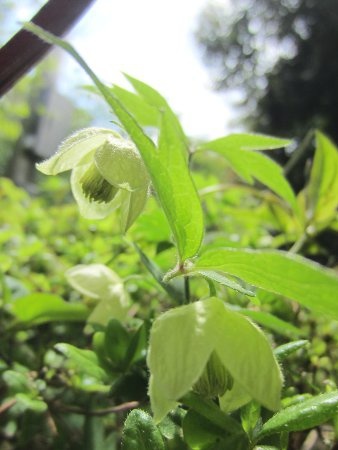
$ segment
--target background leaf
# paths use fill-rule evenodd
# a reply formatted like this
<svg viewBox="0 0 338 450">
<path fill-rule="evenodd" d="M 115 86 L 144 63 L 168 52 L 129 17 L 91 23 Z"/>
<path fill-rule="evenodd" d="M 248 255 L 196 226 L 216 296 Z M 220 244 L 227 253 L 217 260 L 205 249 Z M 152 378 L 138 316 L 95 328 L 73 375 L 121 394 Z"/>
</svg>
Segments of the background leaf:
<svg viewBox="0 0 338 450">
<path fill-rule="evenodd" d="M 12 312 L 17 318 L 21 322 L 32 325 L 36 325 L 48 322 L 61 321 L 84 321 L 87 317 L 89 313 L 88 309 L 84 305 L 66 302 L 61 298 L 55 295 L 39 293 L 35 293 L 19 298 L 13 302 L 11 308 Z"/>
<path fill-rule="evenodd" d="M 266 135 L 251 133 L 235 133 L 230 135 L 205 143 L 198 147 L 198 149 L 211 149 L 220 152 L 224 150 L 238 151 L 267 150 L 272 150 L 288 146 L 291 141 L 289 140 Z"/>
<path fill-rule="evenodd" d="M 70 344 L 64 343 L 60 343 L 55 345 L 56 350 L 57 350 L 68 358 L 69 366 L 76 370 L 77 373 L 84 374 L 94 380 L 98 383 L 103 383 L 107 381 L 108 377 L 105 371 L 99 364 L 98 358 L 95 352 L 88 350 L 80 349 Z"/>
<path fill-rule="evenodd" d="M 335 217 L 338 203 L 338 151 L 334 144 L 323 134 L 317 131 L 316 136 L 316 149 L 312 167 L 309 182 L 306 188 L 306 195 L 310 217 L 310 221 L 317 227 L 319 227 Z"/>
<path fill-rule="evenodd" d="M 238 311 L 242 314 L 250 318 L 259 324 L 283 336 L 295 337 L 304 336 L 305 332 L 290 323 L 280 319 L 274 315 L 261 311 L 251 310 L 244 308 L 238 308 Z"/>
<path fill-rule="evenodd" d="M 211 150 L 223 156 L 234 171 L 249 184 L 252 184 L 255 179 L 268 187 L 274 192 L 289 203 L 295 211 L 297 209 L 296 199 L 292 189 L 287 180 L 284 176 L 282 167 L 265 155 L 247 150 L 262 150 L 279 148 L 286 145 L 291 141 L 267 136 L 250 134 L 235 134 L 209 142 L 201 145 L 197 150 Z"/>
</svg>

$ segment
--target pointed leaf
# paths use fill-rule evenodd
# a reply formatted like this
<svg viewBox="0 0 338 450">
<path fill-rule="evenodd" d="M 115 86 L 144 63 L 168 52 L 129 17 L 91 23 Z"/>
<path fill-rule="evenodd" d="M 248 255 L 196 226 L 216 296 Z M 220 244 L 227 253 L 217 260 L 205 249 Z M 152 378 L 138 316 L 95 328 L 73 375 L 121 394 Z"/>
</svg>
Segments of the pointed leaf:
<svg viewBox="0 0 338 450">
<path fill-rule="evenodd" d="M 162 288 L 167 292 L 169 296 L 175 300 L 180 304 L 183 304 L 185 300 L 184 289 L 184 285 L 183 280 L 178 278 L 173 280 L 169 283 L 163 282 L 164 273 L 160 269 L 153 261 L 149 259 L 147 255 L 140 248 L 135 243 L 134 246 L 139 255 L 142 262 L 145 266 Z"/>
<path fill-rule="evenodd" d="M 123 103 L 128 111 L 132 114 L 139 124 L 145 126 L 158 127 L 160 122 L 160 114 L 157 108 L 151 105 L 143 98 L 139 95 L 133 92 L 131 92 L 116 85 L 115 84 L 112 88 L 113 94 Z"/>
<path fill-rule="evenodd" d="M 335 218 L 338 202 L 338 151 L 334 144 L 323 134 L 317 131 L 316 136 L 316 149 L 310 176 L 309 183 L 306 188 L 307 199 L 310 217 L 315 226 L 319 226 L 326 221 Z"/>
<path fill-rule="evenodd" d="M 320 313 L 330 315 L 338 320 L 338 304 L 336 300 L 336 294 L 338 290 L 338 280 L 333 271 L 326 269 L 319 265 L 299 256 L 280 251 L 243 250 L 228 248 L 220 248 L 207 251 L 200 257 L 195 266 L 196 269 L 205 270 L 214 270 L 239 277 L 249 284 L 294 300 L 311 309 Z"/>
<path fill-rule="evenodd" d="M 309 345 L 309 341 L 305 340 L 299 340 L 297 341 L 291 342 L 281 345 L 274 349 L 274 353 L 278 360 L 282 361 L 286 358 L 291 354 Z"/>
<path fill-rule="evenodd" d="M 209 270 L 193 270 L 188 274 L 191 275 L 199 274 L 208 279 L 224 285 L 241 293 L 250 296 L 255 296 L 255 293 L 251 290 L 245 288 L 235 281 L 230 278 L 225 276 L 221 273 L 215 271 Z"/>
<path fill-rule="evenodd" d="M 124 370 L 125 366 L 126 356 L 127 352 L 130 342 L 130 338 L 129 334 L 123 325 L 116 319 L 111 319 L 108 324 L 105 333 L 105 347 L 106 353 L 109 357 L 114 367 L 120 370 Z"/>
<path fill-rule="evenodd" d="M 159 150 L 160 154 L 155 187 L 175 238 L 179 254 L 182 261 L 197 254 L 201 244 L 204 230 L 203 219 L 203 214 L 200 201 L 186 162 L 183 157 L 184 145 L 169 114 L 164 112 L 162 116 L 162 122 L 159 143 Z"/>
<path fill-rule="evenodd" d="M 143 322 L 143 323 L 134 334 L 131 339 L 126 354 L 125 359 L 127 367 L 132 365 L 132 364 L 145 357 L 147 351 L 149 335 L 149 330 L 150 326 L 148 322 Z"/>
<path fill-rule="evenodd" d="M 224 430 L 217 427 L 214 423 L 210 422 L 204 417 L 192 410 L 189 410 L 185 417 L 183 421 L 183 429 L 184 439 L 191 449 L 195 450 L 199 450 L 221 438 L 224 437 Z"/>
<path fill-rule="evenodd" d="M 89 376 L 98 381 L 103 382 L 107 381 L 107 375 L 103 368 L 99 364 L 98 358 L 95 352 L 88 350 L 80 349 L 72 345 L 65 343 L 60 343 L 55 345 L 55 348 L 61 353 L 67 357 L 69 361 L 69 365 L 73 368 L 78 372 Z"/>
<path fill-rule="evenodd" d="M 275 415 L 264 424 L 258 438 L 279 432 L 287 432 L 304 430 L 312 428 L 322 424 L 326 422 L 338 414 L 338 391 L 333 391 L 333 392 L 322 394 L 311 398 L 284 409 L 275 414 Z"/>
<path fill-rule="evenodd" d="M 250 318 L 259 324 L 281 335 L 289 337 L 292 336 L 296 336 L 298 337 L 304 335 L 304 331 L 296 327 L 290 323 L 280 319 L 274 315 L 261 311 L 250 310 L 242 308 L 237 309 L 244 315 Z"/>
<path fill-rule="evenodd" d="M 241 150 L 228 146 L 222 147 L 222 138 L 218 141 L 213 141 L 202 146 L 201 149 L 208 149 L 216 152 L 220 154 L 224 157 L 235 172 L 247 182 L 252 184 L 254 178 L 271 189 L 275 193 L 285 200 L 296 210 L 297 206 L 295 195 L 287 180 L 284 176 L 282 167 L 268 157 L 260 153 Z M 276 145 L 276 147 L 280 147 L 282 145 Z"/>
<path fill-rule="evenodd" d="M 164 111 L 168 114 L 173 125 L 176 129 L 176 131 L 181 140 L 185 144 L 182 148 L 182 153 L 187 161 L 188 156 L 187 147 L 187 140 L 183 130 L 179 121 L 175 113 L 173 112 L 165 98 L 158 92 L 153 88 L 145 83 L 129 75 L 125 74 L 126 77 L 133 87 L 148 104 L 149 105 L 156 108 L 158 112 L 163 113 Z M 159 127 L 159 121 L 158 124 Z"/>
<path fill-rule="evenodd" d="M 278 138 L 266 135 L 250 133 L 245 134 L 243 133 L 235 133 L 203 144 L 197 148 L 202 150 L 209 149 L 219 152 L 229 150 L 234 152 L 238 151 L 267 150 L 272 150 L 288 146 L 291 142 L 290 140 Z"/>
<path fill-rule="evenodd" d="M 153 421 L 152 417 L 144 411 L 139 409 L 135 409 L 128 415 L 123 429 L 122 442 L 122 450 L 165 450 L 165 448 L 162 436 L 159 430 Z"/>
</svg>

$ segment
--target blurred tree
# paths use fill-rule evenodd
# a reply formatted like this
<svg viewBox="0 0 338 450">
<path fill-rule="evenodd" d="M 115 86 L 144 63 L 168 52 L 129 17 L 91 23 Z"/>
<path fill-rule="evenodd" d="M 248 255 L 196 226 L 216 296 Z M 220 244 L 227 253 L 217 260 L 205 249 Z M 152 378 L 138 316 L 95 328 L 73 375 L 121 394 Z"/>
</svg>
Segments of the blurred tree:
<svg viewBox="0 0 338 450">
<path fill-rule="evenodd" d="M 255 130 L 284 136 L 303 136 L 310 128 L 318 127 L 327 132 L 334 140 L 338 141 L 338 0 L 237 0 L 231 5 L 209 4 L 200 16 L 196 37 L 204 53 L 204 60 L 214 71 L 216 88 L 220 90 L 227 89 L 237 93 L 238 102 L 244 109 L 247 124 Z"/>
</svg>

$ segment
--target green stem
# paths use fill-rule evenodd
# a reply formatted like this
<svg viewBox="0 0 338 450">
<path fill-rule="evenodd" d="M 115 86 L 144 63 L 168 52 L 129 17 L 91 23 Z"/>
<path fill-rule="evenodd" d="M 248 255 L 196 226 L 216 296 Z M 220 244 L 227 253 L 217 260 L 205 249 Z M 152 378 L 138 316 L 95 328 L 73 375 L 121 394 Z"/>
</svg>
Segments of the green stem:
<svg viewBox="0 0 338 450">
<path fill-rule="evenodd" d="M 212 401 L 204 399 L 192 392 L 190 392 L 180 399 L 180 403 L 181 402 L 223 430 L 230 434 L 244 434 L 244 431 L 239 423 L 228 415 L 220 410 Z"/>
<path fill-rule="evenodd" d="M 209 291 L 210 297 L 216 297 L 217 295 L 216 289 L 214 283 L 210 279 L 206 278 L 205 279 L 207 282 L 209 287 Z"/>
<path fill-rule="evenodd" d="M 188 276 L 185 276 L 184 279 L 184 287 L 185 299 L 185 303 L 190 303 L 190 281 Z"/>
<path fill-rule="evenodd" d="M 284 174 L 287 175 L 291 172 L 298 162 L 300 160 L 307 150 L 310 144 L 313 137 L 314 132 L 311 128 L 307 133 L 302 141 L 298 147 L 294 152 L 292 156 L 284 168 Z"/>
<path fill-rule="evenodd" d="M 290 249 L 289 250 L 290 253 L 298 253 L 302 248 L 306 242 L 308 238 L 308 235 L 305 233 L 303 233 L 294 243 Z"/>
</svg>

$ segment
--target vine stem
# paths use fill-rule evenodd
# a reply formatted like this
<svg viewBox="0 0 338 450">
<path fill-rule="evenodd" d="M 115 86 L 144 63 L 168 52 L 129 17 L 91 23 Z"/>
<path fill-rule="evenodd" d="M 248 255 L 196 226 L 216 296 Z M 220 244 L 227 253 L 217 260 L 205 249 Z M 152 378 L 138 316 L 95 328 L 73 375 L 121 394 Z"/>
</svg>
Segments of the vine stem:
<svg viewBox="0 0 338 450">
<path fill-rule="evenodd" d="M 65 412 L 69 412 L 81 415 L 90 416 L 104 416 L 109 414 L 122 412 L 131 409 L 135 408 L 139 406 L 139 401 L 131 401 L 124 403 L 109 408 L 93 410 L 88 410 L 80 407 L 55 403 L 54 407 L 60 410 Z"/>
<path fill-rule="evenodd" d="M 15 399 L 11 399 L 0 406 L 0 414 L 2 414 L 6 412 L 8 410 L 13 406 L 16 404 L 17 400 Z"/>
</svg>

